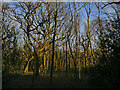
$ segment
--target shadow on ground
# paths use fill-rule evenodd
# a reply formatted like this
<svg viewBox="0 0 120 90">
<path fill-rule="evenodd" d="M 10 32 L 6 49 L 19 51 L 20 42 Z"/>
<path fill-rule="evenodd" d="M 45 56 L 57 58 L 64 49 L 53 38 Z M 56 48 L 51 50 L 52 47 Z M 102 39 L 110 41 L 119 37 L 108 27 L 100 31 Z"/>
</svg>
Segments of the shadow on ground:
<svg viewBox="0 0 120 90">
<path fill-rule="evenodd" d="M 16 74 L 4 74 L 2 78 L 3 78 L 2 84 L 2 88 L 50 88 L 50 78 L 49 74 L 42 75 L 42 74 L 37 77 L 32 76 L 34 75 Z M 66 79 L 66 77 L 64 73 L 56 73 L 55 75 L 54 73 L 53 83 L 53 87 L 51 88 L 76 88 L 74 87 L 79 88 L 89 88 L 90 86 L 89 87 L 89 82 L 86 80 L 80 80 L 76 81 L 74 78 L 74 75 L 72 73 L 68 75 L 71 75 L 67 77 L 69 78 Z"/>
</svg>

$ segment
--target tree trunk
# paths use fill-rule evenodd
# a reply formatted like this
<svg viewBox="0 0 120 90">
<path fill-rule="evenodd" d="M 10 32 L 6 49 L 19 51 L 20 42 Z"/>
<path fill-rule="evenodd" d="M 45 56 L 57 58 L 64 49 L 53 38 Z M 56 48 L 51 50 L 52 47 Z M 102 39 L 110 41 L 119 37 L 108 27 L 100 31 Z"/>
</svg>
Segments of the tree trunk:
<svg viewBox="0 0 120 90">
<path fill-rule="evenodd" d="M 66 40 L 66 79 L 67 77 L 68 70 L 67 61 L 67 38 Z"/>
<path fill-rule="evenodd" d="M 55 18 L 54 16 L 55 22 L 55 27 L 53 37 L 53 41 L 52 46 L 53 44 L 52 49 L 52 60 L 51 67 L 50 80 L 50 85 L 52 88 L 52 84 L 53 74 L 53 69 L 54 65 L 53 67 L 54 63 L 54 55 L 55 43 L 55 39 L 57 28 L 57 18 L 58 6 L 58 2 L 56 2 L 56 8 L 57 10 L 55 12 Z"/>
</svg>

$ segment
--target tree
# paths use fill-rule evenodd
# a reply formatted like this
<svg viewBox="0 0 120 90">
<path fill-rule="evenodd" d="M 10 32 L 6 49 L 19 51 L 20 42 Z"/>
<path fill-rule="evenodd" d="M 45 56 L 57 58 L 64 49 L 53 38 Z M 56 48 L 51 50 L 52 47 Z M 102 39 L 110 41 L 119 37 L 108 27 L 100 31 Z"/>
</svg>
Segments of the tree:
<svg viewBox="0 0 120 90">
<path fill-rule="evenodd" d="M 8 3 L 3 3 L 2 8 L 2 33 L 3 31 L 2 36 L 2 51 L 3 55 L 2 53 L 3 61 L 2 63 L 3 67 L 3 71 L 7 72 L 7 70 L 8 72 L 11 68 L 13 72 L 15 68 L 18 61 L 17 55 L 19 55 L 19 50 L 17 48 L 18 44 L 17 43 L 17 38 L 18 32 L 16 27 L 15 29 L 15 24 L 13 24 L 12 20 L 9 18 L 7 10 L 11 9 L 10 8 Z"/>
</svg>

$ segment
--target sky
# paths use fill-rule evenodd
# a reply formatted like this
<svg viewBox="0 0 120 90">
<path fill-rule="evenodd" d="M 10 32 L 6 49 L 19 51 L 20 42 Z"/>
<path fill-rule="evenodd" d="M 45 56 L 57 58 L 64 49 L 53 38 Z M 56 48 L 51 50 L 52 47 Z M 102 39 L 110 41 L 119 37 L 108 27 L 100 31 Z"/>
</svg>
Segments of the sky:
<svg viewBox="0 0 120 90">
<path fill-rule="evenodd" d="M 81 9 L 81 12 L 80 12 L 80 22 L 81 24 L 80 24 L 80 30 L 81 30 L 81 32 L 83 32 L 84 34 L 85 26 L 84 25 L 85 22 L 86 22 L 87 19 L 87 15 L 84 7 Z M 97 8 L 96 8 L 95 4 L 91 3 L 91 15 L 90 15 L 90 22 L 94 20 L 95 18 L 97 18 L 97 13 L 98 13 Z M 110 12 L 111 13 L 111 12 L 114 12 L 114 10 L 110 8 L 109 6 L 104 9 L 109 13 Z M 102 17 L 107 17 L 104 15 Z M 71 5 L 71 9 L 73 9 Z M 21 36 L 19 36 L 19 39 Z M 22 31 L 20 31 L 22 33 Z M 18 11 L 19 12 L 19 10 Z M 79 12 L 79 11 L 78 11 Z M 20 34 L 21 35 L 21 34 Z M 23 40 L 22 40 L 23 41 Z"/>
</svg>

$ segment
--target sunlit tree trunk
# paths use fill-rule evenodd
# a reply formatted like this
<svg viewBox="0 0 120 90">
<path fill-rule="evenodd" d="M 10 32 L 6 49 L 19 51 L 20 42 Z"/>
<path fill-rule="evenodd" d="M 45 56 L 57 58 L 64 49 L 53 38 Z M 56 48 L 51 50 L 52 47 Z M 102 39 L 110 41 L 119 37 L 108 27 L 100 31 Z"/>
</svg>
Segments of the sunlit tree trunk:
<svg viewBox="0 0 120 90">
<path fill-rule="evenodd" d="M 68 74 L 67 52 L 69 51 L 67 50 L 67 39 L 66 39 L 66 78 L 67 78 L 67 74 Z M 67 37 L 66 37 L 67 38 Z"/>
</svg>

